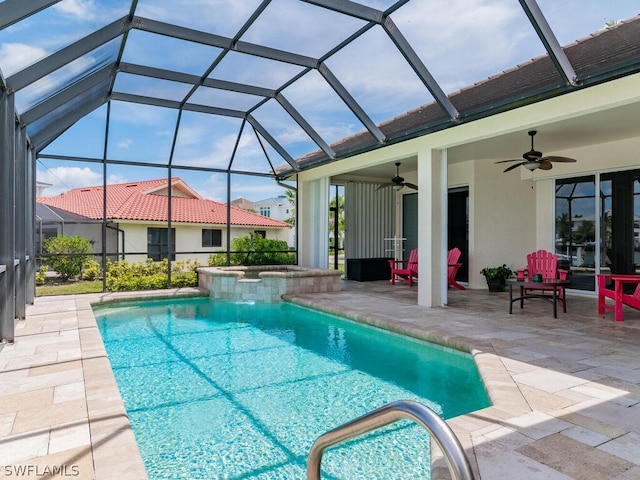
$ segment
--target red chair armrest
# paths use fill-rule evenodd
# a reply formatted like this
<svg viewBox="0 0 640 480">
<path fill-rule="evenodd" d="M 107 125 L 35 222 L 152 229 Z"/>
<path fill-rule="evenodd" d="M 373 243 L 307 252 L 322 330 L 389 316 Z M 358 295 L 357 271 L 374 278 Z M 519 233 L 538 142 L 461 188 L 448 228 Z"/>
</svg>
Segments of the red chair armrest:
<svg viewBox="0 0 640 480">
<path fill-rule="evenodd" d="M 402 265 L 410 263 L 407 261 L 409 260 L 388 260 L 389 263 L 392 267 L 398 265 L 398 264 Z"/>
<path fill-rule="evenodd" d="M 561 280 L 566 280 L 569 272 L 567 270 L 559 269 L 557 270 L 560 281 Z"/>
</svg>

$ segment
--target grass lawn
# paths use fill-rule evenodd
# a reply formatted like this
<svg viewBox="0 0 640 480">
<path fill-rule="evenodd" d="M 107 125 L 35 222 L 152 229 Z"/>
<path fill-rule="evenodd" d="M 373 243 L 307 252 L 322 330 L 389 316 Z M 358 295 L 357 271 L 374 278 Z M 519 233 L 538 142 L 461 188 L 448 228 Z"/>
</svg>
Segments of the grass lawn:
<svg viewBox="0 0 640 480">
<path fill-rule="evenodd" d="M 97 293 L 102 292 L 102 286 L 103 288 L 102 280 L 98 280 L 94 281 L 80 281 L 61 283 L 50 283 L 36 287 L 36 296 L 68 295 L 74 294 L 93 293 Z"/>
</svg>

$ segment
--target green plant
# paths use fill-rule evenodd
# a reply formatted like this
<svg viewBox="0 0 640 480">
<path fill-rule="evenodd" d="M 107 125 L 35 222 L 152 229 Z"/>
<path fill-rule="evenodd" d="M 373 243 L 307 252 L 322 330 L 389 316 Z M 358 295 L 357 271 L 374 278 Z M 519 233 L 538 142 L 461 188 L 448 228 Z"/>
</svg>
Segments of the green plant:
<svg viewBox="0 0 640 480">
<path fill-rule="evenodd" d="M 62 280 L 65 281 L 80 274 L 83 266 L 88 259 L 91 249 L 91 245 L 89 241 L 79 236 L 71 236 L 60 235 L 47 239 L 44 243 L 44 248 L 45 252 L 54 255 L 47 259 L 48 265 L 59 274 Z"/>
<path fill-rule="evenodd" d="M 208 266 L 225 266 L 226 264 L 226 253 L 213 253 L 209 255 L 208 260 Z"/>
<path fill-rule="evenodd" d="M 233 239 L 231 245 L 231 250 L 237 253 L 230 253 L 230 265 L 289 265 L 295 263 L 295 255 L 291 253 L 287 242 L 282 240 L 267 239 L 256 233 L 250 233 L 249 235 Z M 222 266 L 226 265 L 226 253 L 217 252 L 209 255 L 208 262 L 208 266 Z"/>
<path fill-rule="evenodd" d="M 485 267 L 479 272 L 487 278 L 487 279 L 500 278 L 506 279 L 514 275 L 514 273 L 512 269 L 503 264 L 503 265 L 495 267 Z"/>
<path fill-rule="evenodd" d="M 168 261 L 164 259 L 158 263 L 150 259 L 144 261 L 136 263 L 130 263 L 125 260 L 107 264 L 106 284 L 109 291 L 128 291 L 161 289 L 168 288 Z M 198 261 L 193 261 L 189 260 L 172 263 L 172 269 L 171 286 L 175 288 L 193 286 L 197 286 L 198 280 L 195 270 L 200 265 Z"/>
<path fill-rule="evenodd" d="M 86 261 L 82 270 L 82 275 L 83 279 L 90 281 L 96 280 L 100 277 L 102 273 L 102 269 L 100 263 L 94 260 L 90 259 Z"/>
<path fill-rule="evenodd" d="M 42 265 L 39 270 L 35 273 L 35 283 L 40 286 L 45 284 L 46 280 L 46 274 L 48 270 L 48 266 L 46 265 Z"/>
</svg>

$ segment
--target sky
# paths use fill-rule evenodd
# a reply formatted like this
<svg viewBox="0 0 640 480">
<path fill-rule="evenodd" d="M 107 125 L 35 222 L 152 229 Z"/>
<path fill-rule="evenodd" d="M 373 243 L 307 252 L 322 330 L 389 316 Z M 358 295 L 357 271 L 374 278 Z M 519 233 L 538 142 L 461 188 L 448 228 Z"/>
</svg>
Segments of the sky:
<svg viewBox="0 0 640 480">
<path fill-rule="evenodd" d="M 544 53 L 544 49 L 517 0 L 411 0 L 392 15 L 392 19 L 447 95 Z M 227 168 L 235 148 L 233 170 L 270 173 L 269 159 L 275 167 L 285 164 L 285 160 L 247 125 L 242 131 L 240 119 L 184 111 L 180 121 L 172 158 L 173 176 L 179 176 L 205 198 L 226 202 L 226 174 L 181 170 L 177 166 Z M 434 100 L 381 27 L 375 27 L 344 49 L 326 59 L 325 64 L 377 124 Z M 64 0 L 31 17 L 0 31 L 0 69 L 5 79 L 29 65 L 129 13 L 129 0 Z M 108 184 L 167 177 L 165 166 L 171 154 L 178 117 L 178 110 L 113 101 L 111 106 L 106 149 L 108 159 L 148 163 L 159 167 L 108 166 L 106 174 Z M 318 58 L 363 26 L 364 22 L 297 0 L 273 0 L 242 36 L 240 40 Z M 135 15 L 233 38 L 261 0 L 139 0 Z M 328 144 L 365 129 L 318 72 L 312 70 L 281 92 Z M 538 0 L 539 5 L 562 46 L 604 28 L 606 23 L 640 14 L 638 0 Z M 137 29 L 131 30 L 121 61 L 202 76 L 221 52 L 218 48 L 151 34 Z M 50 97 L 74 79 L 81 78 L 116 60 L 120 43 L 119 37 L 15 94 L 20 114 Z M 208 78 L 274 89 L 301 72 L 303 68 L 231 51 L 222 59 Z M 104 156 L 107 109 L 106 104 L 87 115 L 44 149 L 42 153 L 99 159 Z M 51 185 L 44 194 L 53 195 L 71 188 L 102 184 L 103 171 L 100 163 L 38 159 L 37 180 Z M 258 108 L 252 115 L 295 158 L 318 148 L 273 98 Z M 190 90 L 190 85 L 119 73 L 113 91 L 181 101 Z M 198 104 L 244 111 L 262 100 L 257 96 L 200 87 L 188 101 Z M 255 201 L 285 193 L 270 179 L 241 175 L 231 175 L 231 198 L 243 197 Z M 363 4 L 383 11 L 394 3 L 390 0 L 361 0 Z"/>
</svg>

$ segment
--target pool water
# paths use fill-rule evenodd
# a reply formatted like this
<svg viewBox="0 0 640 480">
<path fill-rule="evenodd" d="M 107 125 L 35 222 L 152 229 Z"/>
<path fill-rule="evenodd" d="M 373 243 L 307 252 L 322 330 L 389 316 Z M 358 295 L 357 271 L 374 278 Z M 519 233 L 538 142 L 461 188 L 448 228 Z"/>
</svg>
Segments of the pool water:
<svg viewBox="0 0 640 480">
<path fill-rule="evenodd" d="M 446 419 L 488 406 L 490 402 L 470 356 L 286 303 L 240 304 L 200 298 L 116 304 L 95 308 L 97 322 L 150 479 L 306 479 L 306 462 L 310 447 L 319 435 L 345 422 L 392 401 L 406 399 L 422 402 Z M 427 433 L 420 426 L 404 421 L 327 451 L 322 460 L 323 479 L 382 479 L 429 478 L 429 442 Z"/>
</svg>

